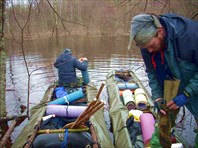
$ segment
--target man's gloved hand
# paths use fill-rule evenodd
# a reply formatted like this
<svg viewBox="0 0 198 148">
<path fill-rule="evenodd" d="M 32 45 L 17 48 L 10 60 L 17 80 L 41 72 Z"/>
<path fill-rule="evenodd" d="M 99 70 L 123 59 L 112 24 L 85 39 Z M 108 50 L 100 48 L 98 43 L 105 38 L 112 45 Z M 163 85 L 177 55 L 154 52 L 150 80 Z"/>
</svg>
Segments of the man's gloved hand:
<svg viewBox="0 0 198 148">
<path fill-rule="evenodd" d="M 154 106 L 157 108 L 158 112 L 163 113 L 161 114 L 166 115 L 166 113 L 161 107 L 161 105 L 165 105 L 166 103 L 166 101 L 162 98 L 157 98 L 154 102 Z"/>
<path fill-rule="evenodd" d="M 188 100 L 188 97 L 184 94 L 183 93 L 177 96 L 167 103 L 167 107 L 170 109 L 174 109 L 173 110 L 177 109 L 182 106 L 185 105 Z"/>
<path fill-rule="evenodd" d="M 179 95 L 173 99 L 173 101 L 176 105 L 180 107 L 184 105 L 185 105 L 188 100 L 187 96 L 183 95 L 185 94 L 181 94 Z"/>
<path fill-rule="evenodd" d="M 81 57 L 83 58 L 79 58 L 79 60 L 80 62 L 87 61 L 89 60 L 85 57 Z"/>
</svg>

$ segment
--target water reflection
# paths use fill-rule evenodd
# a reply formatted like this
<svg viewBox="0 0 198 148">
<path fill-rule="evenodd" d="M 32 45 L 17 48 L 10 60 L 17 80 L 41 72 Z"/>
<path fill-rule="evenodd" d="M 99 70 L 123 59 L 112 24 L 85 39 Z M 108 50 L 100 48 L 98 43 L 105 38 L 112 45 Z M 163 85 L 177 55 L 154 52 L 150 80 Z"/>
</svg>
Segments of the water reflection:
<svg viewBox="0 0 198 148">
<path fill-rule="evenodd" d="M 87 57 L 89 60 L 89 66 L 90 76 L 93 81 L 105 80 L 106 75 L 110 69 L 119 68 L 131 68 L 139 64 L 143 64 L 139 53 L 132 52 L 127 50 L 128 38 L 124 36 L 120 37 L 83 37 L 80 36 L 76 37 L 62 37 L 58 39 L 58 45 L 56 45 L 56 41 L 52 40 L 44 39 L 25 41 L 24 47 L 27 61 L 30 72 L 33 72 L 31 76 L 31 103 L 38 103 L 42 95 L 35 93 L 40 90 L 45 90 L 48 85 L 52 82 L 56 80 L 57 72 L 52 64 L 55 60 L 57 56 L 61 53 L 64 48 L 68 48 L 72 49 L 73 53 L 76 57 Z M 24 63 L 20 48 L 15 42 L 14 49 L 10 47 L 8 42 L 6 47 L 9 51 L 10 55 L 10 59 L 7 66 L 12 65 L 10 73 L 14 74 L 12 77 L 15 84 L 15 92 L 20 92 L 21 96 L 17 96 L 20 98 L 21 102 L 25 104 L 26 93 L 27 89 L 27 74 Z M 12 85 L 8 87 L 13 87 Z"/>
</svg>

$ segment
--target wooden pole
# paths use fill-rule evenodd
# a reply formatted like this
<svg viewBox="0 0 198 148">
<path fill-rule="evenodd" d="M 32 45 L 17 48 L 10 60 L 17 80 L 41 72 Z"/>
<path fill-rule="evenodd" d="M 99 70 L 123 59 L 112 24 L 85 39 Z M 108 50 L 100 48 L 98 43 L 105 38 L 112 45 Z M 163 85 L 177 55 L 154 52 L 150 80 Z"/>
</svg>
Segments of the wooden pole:
<svg viewBox="0 0 198 148">
<path fill-rule="evenodd" d="M 56 133 L 64 133 L 65 131 L 65 129 L 56 129 L 50 130 L 52 129 L 48 129 L 44 130 L 40 130 L 36 133 L 39 134 L 43 134 Z M 84 132 L 89 131 L 89 129 L 87 126 L 86 128 L 72 129 L 68 129 L 68 132 Z"/>
<path fill-rule="evenodd" d="M 102 83 L 97 94 L 96 99 L 98 100 L 101 93 L 105 84 L 105 82 L 102 82 Z"/>
<path fill-rule="evenodd" d="M 97 138 L 94 127 L 91 123 L 90 128 L 90 130 L 92 138 L 92 141 L 96 143 L 93 144 L 93 148 L 98 148 L 97 139 Z"/>
<path fill-rule="evenodd" d="M 105 102 L 100 102 L 97 107 L 94 107 L 92 111 L 91 109 L 91 111 L 87 113 L 85 117 L 80 119 L 76 124 L 77 125 L 73 125 L 71 128 L 77 127 L 81 124 L 83 124 L 96 112 L 101 108 L 103 107 L 104 103 Z"/>
<path fill-rule="evenodd" d="M 103 88 L 105 84 L 103 81 L 98 92 L 95 99 L 91 102 L 83 113 L 81 113 L 81 115 L 75 120 L 77 121 L 68 124 L 63 127 L 64 129 L 67 128 L 72 128 L 70 129 L 80 126 L 82 124 L 83 124 L 97 111 L 102 107 L 105 103 L 99 100 L 100 93 L 101 93 Z"/>
<path fill-rule="evenodd" d="M 70 123 L 70 126 L 72 124 L 76 124 L 80 119 L 84 117 L 91 107 L 96 103 L 97 103 L 96 99 L 94 99 L 88 106 L 82 114 L 81 112 L 81 115 L 77 118 L 75 122 Z M 64 129 L 69 126 L 68 124 L 63 127 Z"/>
<path fill-rule="evenodd" d="M 83 120 L 85 124 L 86 120 L 88 120 L 90 117 L 92 115 L 104 105 L 103 102 L 98 102 L 100 103 L 96 103 L 94 106 L 92 105 L 93 106 L 89 111 L 84 114 L 86 115 L 80 118 L 78 118 L 78 121 L 77 119 L 71 127 L 72 128 L 78 127 L 81 123 L 82 125 Z M 89 115 L 88 116 L 88 117 L 85 116 Z M 99 107 L 96 107 L 97 106 Z"/>
</svg>

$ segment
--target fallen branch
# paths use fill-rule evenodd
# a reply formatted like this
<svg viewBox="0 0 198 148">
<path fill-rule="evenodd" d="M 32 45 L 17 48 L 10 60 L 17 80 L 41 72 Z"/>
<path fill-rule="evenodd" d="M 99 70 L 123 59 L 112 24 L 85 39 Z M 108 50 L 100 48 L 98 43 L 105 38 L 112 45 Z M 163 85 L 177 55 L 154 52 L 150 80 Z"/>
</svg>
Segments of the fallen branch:
<svg viewBox="0 0 198 148">
<path fill-rule="evenodd" d="M 17 119 L 14 119 L 12 123 L 11 124 L 11 125 L 4 136 L 3 137 L 1 141 L 0 142 L 0 147 L 4 147 L 7 140 L 10 136 L 14 129 L 17 123 Z"/>
<path fill-rule="evenodd" d="M 17 120 L 21 120 L 22 119 L 27 118 L 27 115 L 23 115 L 21 116 L 12 116 L 0 117 L 0 124 L 2 122 L 6 122 L 14 119 L 17 118 Z"/>
</svg>

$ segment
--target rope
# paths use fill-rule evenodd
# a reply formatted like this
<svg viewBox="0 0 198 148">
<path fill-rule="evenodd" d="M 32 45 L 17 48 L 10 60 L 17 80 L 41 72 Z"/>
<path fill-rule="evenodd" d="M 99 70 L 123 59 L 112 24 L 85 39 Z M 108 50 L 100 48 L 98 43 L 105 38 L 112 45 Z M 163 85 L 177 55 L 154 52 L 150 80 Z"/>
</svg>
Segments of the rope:
<svg viewBox="0 0 198 148">
<path fill-rule="evenodd" d="M 68 118 L 69 111 L 68 113 L 68 109 L 69 105 L 68 104 L 65 108 L 66 115 Z"/>
<path fill-rule="evenodd" d="M 66 96 L 64 96 L 65 101 L 69 106 L 69 101 L 68 101 Z"/>
<path fill-rule="evenodd" d="M 68 136 L 68 128 L 67 130 L 66 128 L 65 133 L 64 139 L 61 145 L 61 148 L 65 148 L 66 147 L 67 148 Z"/>
</svg>

